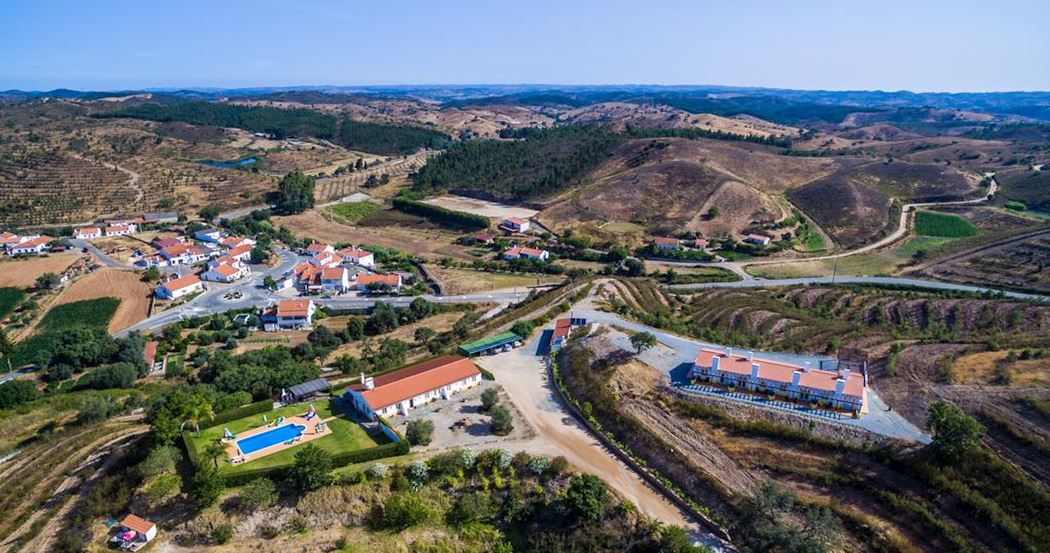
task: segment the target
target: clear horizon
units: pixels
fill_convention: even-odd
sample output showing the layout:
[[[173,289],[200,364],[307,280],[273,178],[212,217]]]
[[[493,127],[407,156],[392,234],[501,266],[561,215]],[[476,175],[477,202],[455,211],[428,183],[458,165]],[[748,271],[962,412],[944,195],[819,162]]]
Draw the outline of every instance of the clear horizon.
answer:
[[[994,5],[940,0],[920,3],[900,1],[849,3],[813,0],[789,4],[762,0],[733,4],[667,0],[644,6],[619,1],[567,3],[543,0],[513,5],[466,0],[441,4],[402,2],[267,1],[208,3],[193,0],[159,8],[127,0],[93,4],[61,0],[26,1],[0,0],[0,16],[10,24],[0,39],[0,89],[45,90],[60,88],[109,91],[138,89],[483,85],[600,86],[650,85],[655,86],[727,86],[839,91],[993,92],[1050,91],[1050,73],[1037,68],[1050,66],[1050,36],[1044,25],[1050,18],[1050,2],[1011,0]]]

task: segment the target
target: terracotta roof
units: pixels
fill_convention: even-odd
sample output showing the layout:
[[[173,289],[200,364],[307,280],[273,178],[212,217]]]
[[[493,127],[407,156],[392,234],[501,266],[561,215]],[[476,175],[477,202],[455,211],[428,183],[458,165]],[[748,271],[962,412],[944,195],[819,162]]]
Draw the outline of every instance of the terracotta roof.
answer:
[[[112,225],[114,226],[109,226],[105,229],[107,234],[117,232],[124,232],[132,230],[129,225]]]
[[[183,243],[180,239],[176,238],[158,238],[153,240],[152,244],[157,247],[161,249],[179,245]]]
[[[321,278],[324,280],[341,280],[347,270],[339,266],[334,268],[326,268],[321,271]]]
[[[471,360],[460,356],[446,355],[379,376],[374,379],[375,388],[371,390],[362,390],[360,385],[351,388],[358,390],[370,407],[375,411],[479,374],[479,370]]]
[[[494,235],[490,233],[478,233],[473,236],[477,240],[485,242],[491,241],[495,239]]]
[[[100,230],[97,226],[92,228],[83,228],[74,230],[74,235],[78,236],[86,234],[96,234],[100,233]]]
[[[21,240],[20,236],[16,234],[8,232],[0,233],[0,243],[11,244],[15,244]]]
[[[703,247],[708,245],[709,241],[703,238],[699,238],[694,241],[694,244],[698,247]]]
[[[360,285],[368,285],[374,283],[385,284],[391,286],[397,286],[401,284],[401,280],[400,275],[394,274],[389,274],[385,275],[361,275],[357,277],[357,283]]]
[[[673,245],[677,246],[679,244],[679,240],[675,238],[665,237],[655,237],[654,242],[659,245]]]
[[[200,278],[196,275],[187,275],[166,282],[162,284],[164,287],[170,291],[176,291],[200,283]]]
[[[196,245],[180,243],[180,244],[175,245],[162,249],[160,253],[169,258],[176,257],[189,253],[193,255],[201,255],[203,252]]]
[[[539,249],[527,247],[520,248],[520,253],[524,255],[530,256],[537,257],[541,256],[545,251]]]
[[[516,217],[509,217],[505,219],[504,218],[504,222],[510,222],[519,225],[519,226],[523,224],[528,223],[528,220]]]
[[[250,244],[243,244],[243,245],[235,247],[231,249],[227,252],[227,255],[234,256],[242,255],[251,251],[254,247]]]
[[[727,356],[725,352],[703,348],[698,354],[695,363],[703,367],[710,367],[714,356],[720,357],[719,371],[748,376],[751,374],[751,363],[759,364],[759,378],[772,381],[790,383],[794,372],[801,371],[800,386],[808,388],[834,392],[836,385],[836,380],[840,378],[839,372],[819,369],[812,369],[807,372],[801,366],[755,357],[749,362],[745,355],[738,355],[735,351],[732,356]],[[846,380],[843,393],[858,397],[863,397],[864,380],[862,373],[852,372]]]
[[[13,246],[13,248],[30,248],[39,246],[51,241],[53,238],[46,235],[43,235],[20,242]]]
[[[152,366],[155,360],[156,355],[158,346],[158,341],[150,341],[145,344],[143,351],[143,358],[147,365]]]
[[[280,317],[304,317],[308,315],[312,301],[307,299],[305,300],[299,299],[301,300],[283,300],[278,303],[277,310],[277,315]]]
[[[306,250],[310,252],[321,252],[328,248],[330,245],[319,243],[313,243],[307,246]]]
[[[240,270],[226,263],[221,263],[212,270],[216,272],[223,276],[228,277],[232,276],[238,273]]]
[[[220,241],[220,245],[221,244],[229,248],[236,247],[243,244],[246,244],[248,239],[244,237],[236,236],[230,236]]]
[[[120,525],[139,533],[145,534],[155,527],[155,524],[139,517],[133,514],[129,514],[120,521]]]
[[[558,319],[555,324],[554,331],[553,329],[552,337],[561,337],[568,336],[570,332],[571,328],[571,319]]]
[[[337,254],[345,258],[350,257],[356,259],[360,259],[369,256],[373,255],[373,253],[365,250],[352,248],[345,248],[336,251]]]

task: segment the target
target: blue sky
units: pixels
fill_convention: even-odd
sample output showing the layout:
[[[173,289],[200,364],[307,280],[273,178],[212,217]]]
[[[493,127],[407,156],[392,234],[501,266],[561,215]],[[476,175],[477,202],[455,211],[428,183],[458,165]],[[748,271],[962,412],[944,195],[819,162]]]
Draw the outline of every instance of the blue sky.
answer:
[[[116,89],[144,87],[514,83],[592,84],[711,84],[816,89],[864,89],[936,91],[1050,90],[1050,0],[949,1],[673,0],[393,1],[256,0],[168,1],[0,0],[0,89]]]

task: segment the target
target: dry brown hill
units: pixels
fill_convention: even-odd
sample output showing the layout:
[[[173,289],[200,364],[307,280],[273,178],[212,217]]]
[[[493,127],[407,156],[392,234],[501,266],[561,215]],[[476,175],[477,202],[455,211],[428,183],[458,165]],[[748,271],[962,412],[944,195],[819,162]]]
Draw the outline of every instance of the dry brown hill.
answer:
[[[697,128],[743,135],[764,137],[773,136],[798,136],[799,129],[744,115],[733,117],[725,117],[702,113],[692,113],[661,104],[641,104],[626,102],[603,102],[567,111],[559,115],[559,121],[577,124],[586,124],[590,123],[607,124],[621,129],[628,125],[646,128]]]

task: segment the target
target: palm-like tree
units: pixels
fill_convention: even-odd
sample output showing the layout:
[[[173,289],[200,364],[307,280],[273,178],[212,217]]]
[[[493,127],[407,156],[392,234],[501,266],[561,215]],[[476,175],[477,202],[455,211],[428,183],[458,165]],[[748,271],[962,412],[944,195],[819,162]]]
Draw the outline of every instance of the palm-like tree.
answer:
[[[8,337],[5,329],[0,328],[0,357],[6,360],[8,370],[11,370],[11,357],[14,352],[14,346]]]
[[[218,458],[225,456],[225,448],[217,442],[210,442],[205,448],[203,452],[205,457],[212,460],[216,468],[218,468]]]
[[[200,421],[206,419],[210,420],[214,418],[214,413],[211,405],[203,396],[197,395],[186,408],[184,415],[185,421],[183,424],[193,424],[197,437],[200,437],[200,429],[199,425]]]

